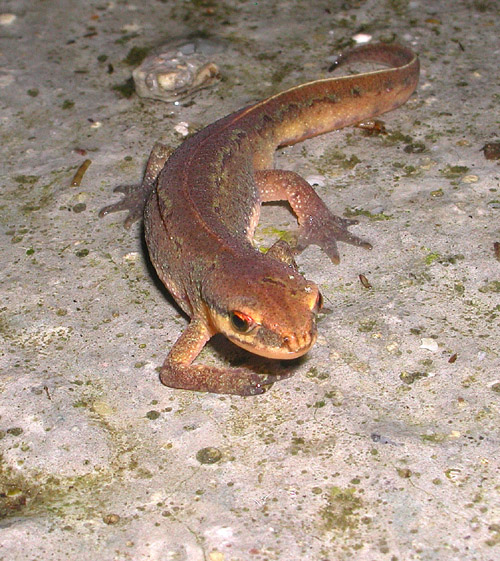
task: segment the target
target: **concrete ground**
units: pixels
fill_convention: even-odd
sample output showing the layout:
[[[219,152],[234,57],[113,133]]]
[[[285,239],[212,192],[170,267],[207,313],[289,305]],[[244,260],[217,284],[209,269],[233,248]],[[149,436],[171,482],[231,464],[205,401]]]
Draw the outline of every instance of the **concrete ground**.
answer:
[[[252,2],[123,1],[5,0],[0,17],[1,176],[0,365],[0,560],[162,560],[183,561],[492,560],[500,558],[500,363],[499,359],[500,263],[493,244],[500,241],[499,160],[484,158],[483,145],[499,140],[499,14],[496,0]],[[175,147],[182,139],[180,122],[196,129],[248,103],[295,84],[326,75],[331,57],[361,32],[382,40],[398,39],[421,53],[422,74],[418,91],[404,107],[384,117],[386,135],[365,136],[358,128],[332,133],[279,152],[276,166],[296,170],[315,183],[321,196],[336,212],[360,215],[355,231],[373,242],[373,252],[341,246],[342,262],[336,268],[318,248],[309,248],[298,260],[302,271],[321,286],[327,308],[319,319],[319,340],[292,377],[260,397],[246,398],[199,394],[162,387],[156,370],[187,322],[158,283],[148,263],[139,225],[125,232],[122,213],[99,219],[97,210],[119,198],[111,191],[116,185],[139,182],[150,149],[158,138]],[[129,96],[126,86],[137,59],[149,48],[195,33],[224,44],[221,82],[176,105]],[[259,244],[269,245],[277,234],[294,227],[294,217],[282,206],[268,206],[257,235]],[[218,340],[199,357],[206,363],[248,360],[245,354]],[[72,184],[75,173],[86,159],[92,161],[85,174]],[[358,275],[366,276],[372,288],[363,287]]]

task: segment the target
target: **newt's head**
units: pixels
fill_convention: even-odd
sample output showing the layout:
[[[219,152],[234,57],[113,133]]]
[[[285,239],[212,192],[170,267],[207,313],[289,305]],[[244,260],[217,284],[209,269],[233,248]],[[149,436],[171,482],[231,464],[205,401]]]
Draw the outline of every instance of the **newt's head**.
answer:
[[[297,272],[296,268],[274,260],[253,260],[239,263],[231,262],[231,275],[226,275],[224,264],[208,278],[203,290],[203,299],[207,307],[206,312],[214,330],[222,333],[230,340],[241,347],[255,354],[273,359],[292,359],[304,355],[315,342],[317,336],[315,318],[322,304],[322,298],[317,285],[305,279]]]

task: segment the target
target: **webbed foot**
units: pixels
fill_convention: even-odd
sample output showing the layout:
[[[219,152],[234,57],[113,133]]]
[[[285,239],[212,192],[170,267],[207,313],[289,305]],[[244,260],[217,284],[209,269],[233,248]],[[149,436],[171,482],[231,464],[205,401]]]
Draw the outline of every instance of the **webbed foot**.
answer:
[[[339,241],[367,249],[371,249],[372,245],[349,231],[349,227],[358,223],[356,220],[347,219],[334,215],[323,202],[311,186],[300,176],[294,172],[283,170],[264,170],[256,172],[255,176],[258,188],[263,202],[270,201],[287,200],[298,219],[299,227],[293,250],[298,253],[305,249],[308,245],[314,244],[323,249],[334,263],[339,263],[339,254],[337,245]]]
[[[130,211],[124,222],[124,228],[129,229],[133,223],[142,217],[145,205],[156,184],[159,175],[171,153],[172,149],[162,144],[157,142],[154,146],[149,156],[143,180],[140,186],[127,185],[115,187],[114,192],[125,194],[124,198],[116,203],[103,207],[99,213],[99,217],[103,217],[108,214],[125,210]]]
[[[125,195],[120,201],[103,207],[99,212],[99,217],[101,218],[111,213],[127,210],[129,211],[127,216],[124,222],[124,226],[127,230],[130,229],[131,225],[141,218],[143,214],[145,204],[150,193],[145,193],[141,186],[129,185],[115,187],[112,192],[121,193]]]
[[[335,215],[325,207],[314,216],[310,216],[304,221],[300,223],[299,228],[296,248],[298,252],[303,251],[309,245],[317,245],[329,256],[333,263],[338,264],[340,260],[338,249],[337,242],[342,242],[367,249],[372,249],[372,245],[367,241],[355,235],[348,230],[349,226],[359,224],[357,220],[346,219]]]

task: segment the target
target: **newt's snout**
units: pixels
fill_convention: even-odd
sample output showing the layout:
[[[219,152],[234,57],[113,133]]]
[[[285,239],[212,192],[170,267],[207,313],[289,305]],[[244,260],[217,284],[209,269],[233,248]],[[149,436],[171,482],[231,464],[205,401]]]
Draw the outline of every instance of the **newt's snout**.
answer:
[[[317,333],[315,325],[310,331],[298,336],[294,334],[283,337],[283,344],[284,350],[288,352],[291,356],[288,358],[294,358],[299,357],[306,353],[314,344],[317,338]]]

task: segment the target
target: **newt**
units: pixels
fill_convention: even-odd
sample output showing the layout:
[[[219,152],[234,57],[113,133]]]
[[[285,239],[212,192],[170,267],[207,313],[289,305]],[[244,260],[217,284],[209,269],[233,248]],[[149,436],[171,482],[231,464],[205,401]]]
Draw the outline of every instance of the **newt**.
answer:
[[[114,190],[126,195],[121,201],[103,208],[100,217],[115,211],[130,210],[124,224],[127,228],[143,215],[145,237],[151,260],[160,278],[181,308],[190,318],[190,323],[174,344],[160,369],[161,383],[172,388],[245,396],[263,394],[274,382],[292,374],[259,373],[245,367],[220,367],[193,363],[211,337],[220,332],[237,345],[255,354],[274,359],[294,359],[303,355],[312,347],[317,337],[316,317],[322,305],[322,297],[317,285],[299,273],[294,257],[312,243],[322,248],[334,263],[339,263],[338,241],[369,249],[372,245],[347,229],[358,222],[333,215],[306,180],[294,172],[273,168],[273,154],[277,148],[297,143],[309,138],[364,121],[394,109],[403,104],[417,87],[419,73],[419,59],[410,49],[397,45],[372,44],[358,47],[339,55],[336,65],[360,61],[377,63],[390,67],[365,73],[317,80],[294,87],[237,111],[213,123],[187,139],[174,152],[157,142],[149,157],[141,187],[121,186]],[[298,227],[291,243],[277,241],[265,254],[256,249],[252,242],[263,202],[286,200],[297,217]]]

